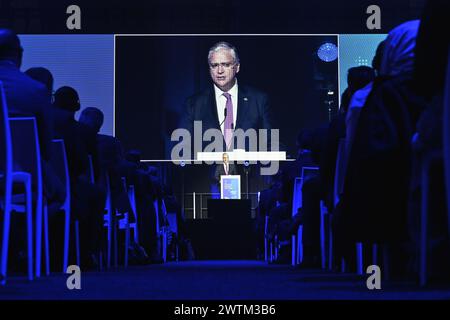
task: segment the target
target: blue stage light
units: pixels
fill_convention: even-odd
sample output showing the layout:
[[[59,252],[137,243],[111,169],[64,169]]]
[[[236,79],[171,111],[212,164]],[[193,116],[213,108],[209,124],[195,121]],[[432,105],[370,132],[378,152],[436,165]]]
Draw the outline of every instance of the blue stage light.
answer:
[[[336,45],[332,43],[323,43],[319,48],[317,52],[318,57],[323,61],[326,62],[331,62],[337,59],[338,55],[338,49]]]

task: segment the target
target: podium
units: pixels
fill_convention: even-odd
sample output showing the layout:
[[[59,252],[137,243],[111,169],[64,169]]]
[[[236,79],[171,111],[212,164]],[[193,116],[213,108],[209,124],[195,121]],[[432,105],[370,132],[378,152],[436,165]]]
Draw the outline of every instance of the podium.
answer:
[[[240,175],[221,175],[220,186],[222,187],[220,188],[221,194],[221,199],[241,199],[241,184]]]
[[[246,199],[209,199],[207,204],[208,210],[208,219],[200,219],[187,221],[190,230],[191,240],[198,260],[251,259],[256,259],[256,235],[254,231],[254,225],[255,221],[251,218],[251,201]]]

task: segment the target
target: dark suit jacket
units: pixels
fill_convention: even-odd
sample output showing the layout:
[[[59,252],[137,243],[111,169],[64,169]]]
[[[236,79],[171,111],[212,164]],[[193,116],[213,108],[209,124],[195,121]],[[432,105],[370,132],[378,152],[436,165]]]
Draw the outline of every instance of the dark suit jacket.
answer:
[[[9,116],[31,116],[36,118],[42,156],[46,160],[50,160],[51,142],[53,135],[53,123],[51,110],[50,97],[47,90],[44,85],[32,79],[22,72],[15,66],[6,61],[0,61],[0,80],[3,84],[8,110]]]
[[[125,160],[123,149],[119,140],[115,137],[101,134],[97,134],[97,146],[99,161],[100,166],[106,169],[109,169],[119,167],[122,161],[126,161]]]
[[[268,96],[264,93],[256,89],[243,85],[238,85],[238,108],[235,129],[242,129],[245,131],[251,128],[256,129],[270,129],[272,128]],[[220,130],[220,124],[218,115],[214,89],[213,84],[207,89],[200,93],[190,97],[186,100],[185,114],[179,127],[187,129],[193,134],[194,121],[202,121],[202,133],[211,128]],[[203,147],[208,144],[206,142]]]
[[[71,180],[71,183],[75,181],[79,176],[84,175],[88,172],[89,164],[88,155],[92,155],[93,160],[94,172],[97,178],[100,170],[98,164],[97,150],[96,133],[89,127],[75,120],[72,112],[53,107],[53,115],[55,122],[55,137],[58,138],[64,139],[65,143]]]
[[[118,179],[118,182],[121,183],[121,177],[125,177],[128,184],[134,184],[138,188],[139,183],[135,180],[137,175],[138,165],[126,159],[120,140],[115,137],[101,134],[97,134],[97,146],[99,166],[103,172],[108,172],[111,180],[114,178]],[[112,181],[110,181],[111,185]]]
[[[224,163],[221,163],[216,165],[215,174],[214,173],[215,181],[218,183],[220,183],[220,177],[221,175],[225,175],[225,170],[223,164]],[[229,164],[229,170],[228,175],[236,175],[238,174],[237,170],[236,165],[232,164]]]

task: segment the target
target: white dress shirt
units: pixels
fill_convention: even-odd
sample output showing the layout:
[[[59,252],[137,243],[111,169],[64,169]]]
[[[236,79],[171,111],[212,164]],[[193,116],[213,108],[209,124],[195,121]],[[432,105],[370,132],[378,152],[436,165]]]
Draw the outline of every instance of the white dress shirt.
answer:
[[[222,94],[225,92],[220,89],[214,84],[215,96],[219,123],[221,123],[221,130],[224,135],[224,124],[225,126],[224,117],[224,112],[226,105],[227,98]],[[234,85],[228,92],[231,96],[233,107],[233,128],[237,127],[236,126],[237,113],[238,103],[238,86],[237,79]]]
[[[226,163],[223,163],[225,175],[229,175],[229,163],[225,164]]]

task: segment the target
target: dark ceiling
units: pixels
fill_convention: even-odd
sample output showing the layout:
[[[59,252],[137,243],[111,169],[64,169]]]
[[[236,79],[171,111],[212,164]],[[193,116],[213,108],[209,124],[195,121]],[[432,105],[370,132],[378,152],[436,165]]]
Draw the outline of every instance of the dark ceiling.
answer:
[[[425,0],[357,0],[338,1],[326,0],[240,0],[201,0],[197,1],[189,0],[63,0],[56,1],[44,0],[0,0],[0,26],[12,28],[19,33],[133,33],[288,33],[385,33],[395,26],[407,20],[418,18]],[[81,8],[82,30],[71,31],[66,28],[66,8],[74,3]],[[366,26],[367,6],[377,4],[381,9],[381,30],[368,30]]]

